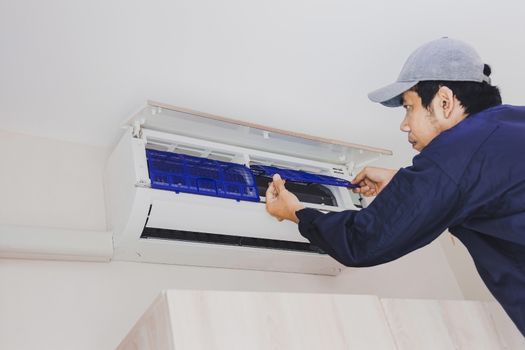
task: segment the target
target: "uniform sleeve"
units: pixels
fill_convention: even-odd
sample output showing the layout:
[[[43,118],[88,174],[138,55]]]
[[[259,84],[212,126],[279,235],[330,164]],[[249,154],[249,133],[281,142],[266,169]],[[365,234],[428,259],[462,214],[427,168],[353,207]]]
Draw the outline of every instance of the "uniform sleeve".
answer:
[[[295,213],[299,219],[299,230],[302,235],[344,265],[357,267],[377,265],[391,261],[428,244],[440,235],[453,221],[461,200],[461,194],[455,182],[434,163],[420,155],[414,158],[412,166],[400,169],[391,181],[368,207],[358,211],[350,210],[325,214],[313,209],[303,209]]]

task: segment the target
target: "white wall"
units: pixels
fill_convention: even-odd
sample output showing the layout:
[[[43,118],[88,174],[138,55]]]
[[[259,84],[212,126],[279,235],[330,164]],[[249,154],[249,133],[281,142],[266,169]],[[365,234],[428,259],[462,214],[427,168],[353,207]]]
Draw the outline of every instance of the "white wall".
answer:
[[[0,131],[0,162],[1,166],[0,177],[0,224],[85,230],[106,231],[103,185],[103,164],[107,156],[105,148],[91,147]]]
[[[523,1],[443,0],[433,6],[423,6],[419,0],[388,1],[300,0],[279,1],[209,0],[173,1],[165,0],[131,1],[126,0],[54,1],[21,0],[0,2],[0,40],[2,47],[0,58],[0,100],[1,128],[78,142],[108,145],[121,121],[141,106],[147,98],[188,108],[317,135],[387,148],[400,146],[407,150],[406,135],[396,132],[403,112],[373,104],[365,97],[368,92],[395,80],[407,56],[418,46],[430,40],[448,36],[464,40],[476,47],[485,62],[492,64],[494,84],[501,85],[504,99],[508,103],[523,103],[525,46],[521,45],[525,28]]]
[[[293,274],[215,269],[121,262],[101,263],[18,260],[0,259],[0,348],[5,349],[110,349],[114,347],[160,290],[173,288],[220,289],[274,291],[292,291],[367,294],[375,294],[386,297],[415,297],[459,299],[463,296],[439,244],[435,243],[393,263],[366,269],[349,269],[337,277],[328,277]],[[0,174],[0,225],[16,225],[105,231],[102,173],[108,149],[40,138],[0,131],[0,155],[3,170]]]

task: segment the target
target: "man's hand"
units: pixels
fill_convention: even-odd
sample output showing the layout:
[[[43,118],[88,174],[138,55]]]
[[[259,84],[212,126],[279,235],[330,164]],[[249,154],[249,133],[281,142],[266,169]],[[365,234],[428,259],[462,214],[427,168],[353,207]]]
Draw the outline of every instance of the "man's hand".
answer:
[[[304,208],[296,196],[285,188],[285,181],[283,181],[278,173],[273,176],[273,182],[270,183],[266,193],[266,209],[270,215],[274,216],[280,221],[286,219],[297,223],[300,221],[295,214],[296,211]]]
[[[366,197],[371,196],[375,196],[379,194],[383,189],[391,180],[397,172],[397,170],[373,167],[365,167],[352,181],[353,184],[357,184],[361,187],[351,190],[355,193],[360,193]]]

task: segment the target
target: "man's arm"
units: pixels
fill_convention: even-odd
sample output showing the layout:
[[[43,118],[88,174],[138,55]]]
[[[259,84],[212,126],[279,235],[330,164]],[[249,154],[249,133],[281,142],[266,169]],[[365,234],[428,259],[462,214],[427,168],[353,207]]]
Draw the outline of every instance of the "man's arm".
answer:
[[[442,233],[454,219],[460,202],[460,194],[455,183],[433,162],[421,156],[416,156],[414,160],[414,165],[400,170],[392,179],[370,206],[360,211],[347,210],[342,212],[324,214],[314,209],[300,209],[294,213],[299,220],[299,229],[302,235],[336,259],[347,266],[369,266],[381,264],[398,258],[429,243]]]

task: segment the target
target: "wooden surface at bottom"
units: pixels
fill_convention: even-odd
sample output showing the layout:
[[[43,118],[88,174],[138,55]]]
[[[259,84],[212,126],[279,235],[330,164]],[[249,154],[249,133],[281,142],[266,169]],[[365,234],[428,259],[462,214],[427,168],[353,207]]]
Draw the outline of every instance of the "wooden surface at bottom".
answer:
[[[433,349],[514,350],[525,349],[525,339],[496,303],[468,301],[450,301],[395,299],[379,299],[375,296],[328,294],[273,293],[216,291],[180,291],[174,290],[162,293],[121,343],[117,350],[182,350],[289,349],[293,350],[326,349],[357,349],[390,350]]]

